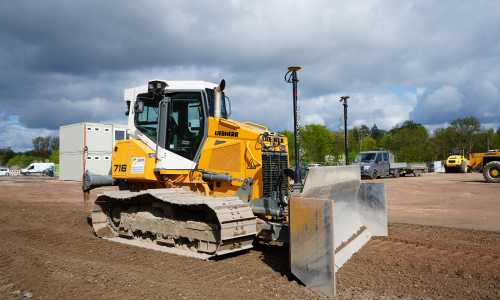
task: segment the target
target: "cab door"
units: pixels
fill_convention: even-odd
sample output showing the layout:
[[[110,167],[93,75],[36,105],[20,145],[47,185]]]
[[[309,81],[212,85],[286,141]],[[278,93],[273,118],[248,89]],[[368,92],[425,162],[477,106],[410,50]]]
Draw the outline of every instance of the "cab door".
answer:
[[[202,94],[199,92],[177,92],[166,95],[170,98],[168,110],[167,131],[167,140],[165,149],[175,153],[189,160],[195,161],[205,134],[205,116],[202,99]]]
[[[383,172],[382,175],[383,176],[389,176],[390,174],[390,167],[389,156],[387,152],[383,152],[379,154],[383,157],[382,158],[381,163]]]

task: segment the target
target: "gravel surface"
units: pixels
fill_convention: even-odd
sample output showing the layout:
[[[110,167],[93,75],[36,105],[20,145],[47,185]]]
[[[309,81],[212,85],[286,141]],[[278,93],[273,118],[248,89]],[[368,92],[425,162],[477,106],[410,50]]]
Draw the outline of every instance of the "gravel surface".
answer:
[[[263,299],[316,299],[321,297],[295,281],[288,271],[288,248],[257,244],[254,250],[215,261],[201,261],[109,242],[95,238],[89,230],[78,184],[52,180],[7,181],[1,180],[0,185],[0,299],[16,299],[28,295],[35,299]],[[378,238],[371,241],[338,272],[338,299],[500,299],[500,232],[482,231],[395,223],[390,225],[388,238]],[[395,197],[392,193],[396,180],[388,185],[388,197]]]
[[[376,181],[385,183],[389,204],[389,218],[391,222],[427,225],[434,225],[470,229],[500,231],[500,184],[486,183],[483,178],[482,174],[476,173],[461,174],[457,173],[446,174],[442,173],[428,173],[421,177],[407,177],[380,179]]]

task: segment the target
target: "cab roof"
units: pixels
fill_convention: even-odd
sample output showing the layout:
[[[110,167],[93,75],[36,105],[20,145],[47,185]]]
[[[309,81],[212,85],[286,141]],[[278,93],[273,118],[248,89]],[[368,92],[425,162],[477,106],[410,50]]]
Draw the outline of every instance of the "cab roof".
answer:
[[[177,81],[161,80],[167,83],[167,90],[197,90],[212,89],[218,86],[217,84],[205,81]],[[136,96],[141,93],[145,93],[149,90],[147,84],[131,88],[125,89],[124,94],[124,101],[135,101]]]

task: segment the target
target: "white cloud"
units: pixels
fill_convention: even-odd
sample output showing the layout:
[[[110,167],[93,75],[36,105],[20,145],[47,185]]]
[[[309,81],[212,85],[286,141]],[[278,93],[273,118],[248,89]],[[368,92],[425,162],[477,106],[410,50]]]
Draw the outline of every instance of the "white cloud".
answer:
[[[32,139],[38,136],[52,136],[57,135],[57,131],[50,130],[44,129],[33,129],[27,128],[21,125],[15,120],[7,120],[0,113],[0,148],[9,148],[9,147],[15,151],[24,151],[28,150],[32,148]]]
[[[303,120],[302,125],[315,124],[326,125],[326,123],[322,116],[319,114],[308,114],[310,115],[306,115],[303,117],[304,121]]]
[[[20,128],[10,130],[54,129],[65,122],[121,120],[124,110],[122,92],[124,88],[143,84],[150,79],[199,79],[217,82],[223,77],[227,80],[235,118],[263,123],[274,129],[292,129],[291,87],[281,79],[288,65],[298,64],[304,67],[299,76],[301,123],[322,123],[333,129],[341,128],[342,111],[337,97],[346,94],[350,94],[349,125],[376,124],[382,128],[388,128],[409,118],[429,125],[446,123],[454,118],[472,114],[487,124],[500,121],[500,38],[500,3],[493,1],[470,2],[442,1],[293,1],[284,5],[282,1],[232,1],[223,3],[174,1],[161,3],[148,1],[106,5],[96,0],[64,2],[47,0],[39,4],[28,4],[22,1],[0,3],[0,65],[3,71],[0,75],[0,100],[4,114],[19,116]],[[406,86],[410,90],[397,93],[391,90],[391,86]]]
[[[416,96],[410,93],[406,93],[400,96],[390,93],[372,93],[368,94],[362,93],[347,93],[351,96],[348,100],[348,126],[359,126],[363,124],[370,126],[376,123],[379,128],[388,129],[399,123],[409,119],[409,114],[416,102]],[[343,107],[339,100],[343,94],[328,94],[328,95],[306,99],[304,106],[304,113],[306,119],[309,116],[324,120],[323,122],[330,128],[335,129],[341,128],[343,120]]]

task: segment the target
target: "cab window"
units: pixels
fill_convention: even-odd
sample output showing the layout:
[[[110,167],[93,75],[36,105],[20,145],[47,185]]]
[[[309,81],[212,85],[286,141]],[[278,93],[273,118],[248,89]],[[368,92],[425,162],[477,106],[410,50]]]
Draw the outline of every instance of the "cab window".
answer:
[[[115,130],[115,141],[124,140],[125,138],[125,131],[121,130]]]
[[[158,111],[159,99],[155,99],[147,93],[138,95],[137,101],[142,101],[144,105],[143,111],[135,114],[135,124],[138,130],[155,142],[157,138],[157,136]]]
[[[388,154],[389,153],[385,152],[383,154],[383,161],[388,162],[389,161]]]

